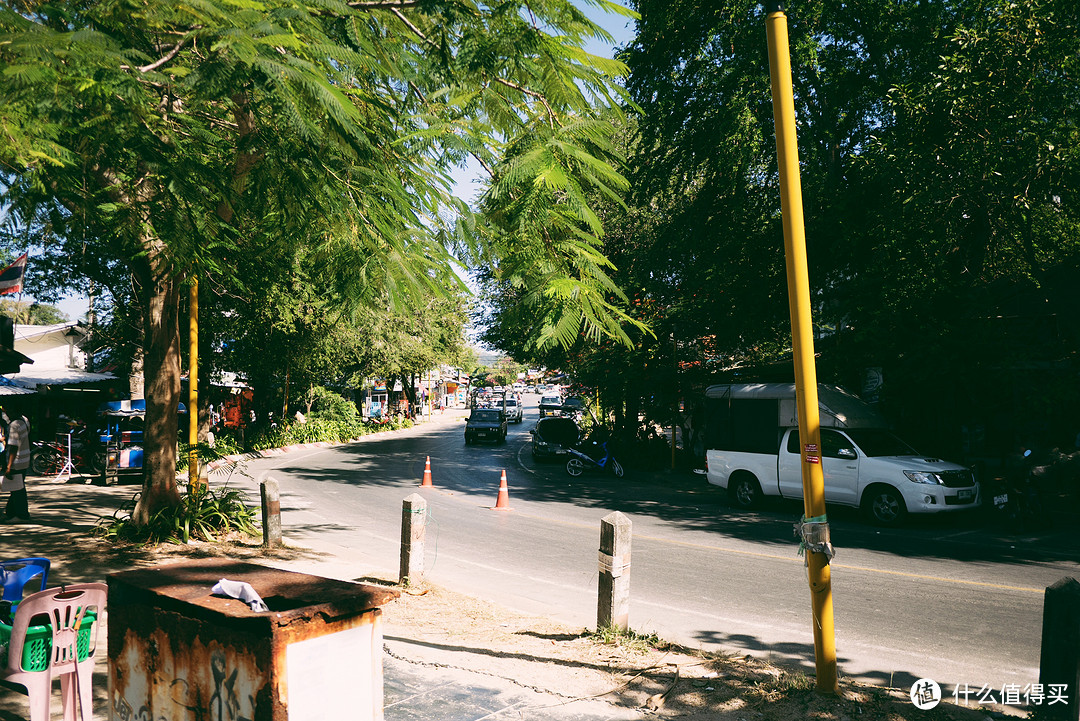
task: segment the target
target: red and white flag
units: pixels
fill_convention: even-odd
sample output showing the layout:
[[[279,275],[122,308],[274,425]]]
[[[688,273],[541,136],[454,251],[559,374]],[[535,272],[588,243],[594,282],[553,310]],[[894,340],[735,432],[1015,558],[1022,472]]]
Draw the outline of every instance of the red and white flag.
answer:
[[[0,270],[0,295],[18,293],[23,290],[23,280],[28,257],[27,253],[24,253],[11,264]]]

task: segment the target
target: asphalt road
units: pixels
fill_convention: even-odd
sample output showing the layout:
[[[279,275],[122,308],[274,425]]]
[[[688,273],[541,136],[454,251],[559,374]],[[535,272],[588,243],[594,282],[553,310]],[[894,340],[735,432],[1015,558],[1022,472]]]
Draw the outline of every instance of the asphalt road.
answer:
[[[270,473],[282,486],[282,522],[287,536],[307,545],[344,549],[382,573],[397,574],[402,499],[418,491],[429,503],[426,574],[431,581],[505,606],[585,627],[595,627],[599,521],[611,511],[623,511],[633,522],[631,627],[691,646],[740,654],[749,653],[813,669],[810,595],[791,525],[801,514],[801,505],[780,503],[755,513],[738,512],[701,476],[629,469],[622,481],[599,473],[571,479],[559,463],[534,463],[528,450],[529,430],[536,420],[536,397],[527,397],[525,422],[512,426],[505,445],[463,445],[463,422],[443,420],[400,435],[248,462],[247,474]],[[848,508],[829,510],[836,555],[832,568],[837,653],[841,675],[904,688],[921,677],[935,679],[948,697],[956,690],[1037,683],[1044,588],[1065,576],[1080,577],[1080,543],[1067,527],[1050,527],[1022,537],[994,531],[978,516],[918,519],[898,530],[877,530]],[[501,470],[507,471],[512,512],[494,511]],[[434,488],[419,489],[426,456],[431,458]]]

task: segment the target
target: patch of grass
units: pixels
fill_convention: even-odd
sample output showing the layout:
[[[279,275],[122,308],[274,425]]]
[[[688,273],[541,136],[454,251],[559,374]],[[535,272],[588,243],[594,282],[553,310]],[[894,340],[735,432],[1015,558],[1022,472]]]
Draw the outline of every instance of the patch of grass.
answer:
[[[781,671],[773,685],[776,690],[781,692],[800,691],[806,691],[813,690],[816,686],[816,680],[801,672],[797,672]]]
[[[163,543],[186,543],[191,540],[212,541],[236,532],[253,537],[258,534],[258,511],[246,504],[243,491],[225,488],[216,492],[204,484],[182,494],[180,505],[164,508],[153,515],[145,525],[137,525],[131,517],[142,493],[135,494],[129,502],[110,517],[100,518],[92,533],[102,539],[124,541],[149,545]]]
[[[641,653],[646,653],[651,650],[662,647],[667,645],[654,633],[642,633],[629,629],[625,629],[615,626],[607,626],[587,633],[593,642],[600,644],[613,646]]]

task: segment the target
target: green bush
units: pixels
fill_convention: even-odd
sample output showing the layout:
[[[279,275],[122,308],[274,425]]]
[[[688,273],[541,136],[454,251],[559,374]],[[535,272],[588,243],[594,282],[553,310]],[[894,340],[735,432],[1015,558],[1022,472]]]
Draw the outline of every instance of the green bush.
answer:
[[[395,419],[388,423],[379,425],[362,423],[358,418],[352,421],[331,421],[315,418],[303,423],[289,422],[263,431],[250,439],[250,449],[258,451],[296,444],[317,442],[342,443],[373,432],[411,427],[413,421],[405,419]]]
[[[354,402],[345,398],[337,393],[324,387],[319,386],[313,388],[308,392],[307,397],[311,403],[311,412],[308,416],[309,421],[314,419],[338,423],[350,424],[359,422],[361,415]]]
[[[397,416],[385,424],[375,424],[362,421],[358,413],[354,418],[333,420],[313,414],[303,423],[290,420],[257,430],[248,429],[247,450],[259,451],[297,444],[318,442],[341,443],[355,439],[370,433],[411,427],[414,422]],[[228,456],[241,454],[246,451],[230,431],[216,435],[214,448],[202,442],[197,446],[200,462],[204,464]],[[176,467],[181,472],[186,471],[188,463],[188,444],[180,443]],[[350,401],[344,401],[355,408]]]
[[[196,448],[201,466],[227,456],[244,453],[238,440],[227,434],[215,435],[215,442],[214,446],[201,442],[197,444]],[[188,467],[190,445],[182,442],[178,446],[177,465],[177,472],[185,472]]]
[[[184,493],[178,506],[161,510],[152,516],[145,526],[136,525],[131,518],[141,493],[135,494],[129,502],[110,517],[102,517],[96,525],[93,533],[101,538],[147,544],[166,543],[186,543],[191,539],[211,541],[235,531],[252,537],[258,533],[258,511],[246,504],[244,493],[236,489],[224,488],[216,492],[207,486],[201,486]]]

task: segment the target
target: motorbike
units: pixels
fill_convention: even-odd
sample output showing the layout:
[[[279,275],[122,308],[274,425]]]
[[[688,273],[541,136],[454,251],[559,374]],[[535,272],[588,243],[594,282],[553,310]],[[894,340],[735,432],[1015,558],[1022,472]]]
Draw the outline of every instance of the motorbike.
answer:
[[[33,474],[43,476],[60,474],[64,469],[68,460],[68,446],[66,439],[62,441],[34,441],[31,445],[30,469]],[[104,452],[100,445],[80,438],[72,438],[70,449],[72,466],[77,471],[87,471],[95,476],[104,471]]]
[[[1044,527],[1051,522],[1051,517],[1043,511],[1043,497],[1052,469],[1051,464],[1038,462],[1029,448],[1013,456],[1004,475],[987,481],[985,485],[985,492],[994,514],[1005,527],[1015,530]]]
[[[995,524],[1007,528],[1016,528],[1021,525],[1021,518],[1019,498],[1019,492],[1010,492],[1014,484],[1010,483],[1006,477],[996,477],[983,482],[984,504],[991,508],[995,520]]]
[[[567,451],[570,456],[566,464],[567,473],[573,477],[578,477],[588,468],[604,469],[611,473],[618,478],[622,478],[625,472],[622,466],[614,457],[606,441],[592,441],[568,448]]]

